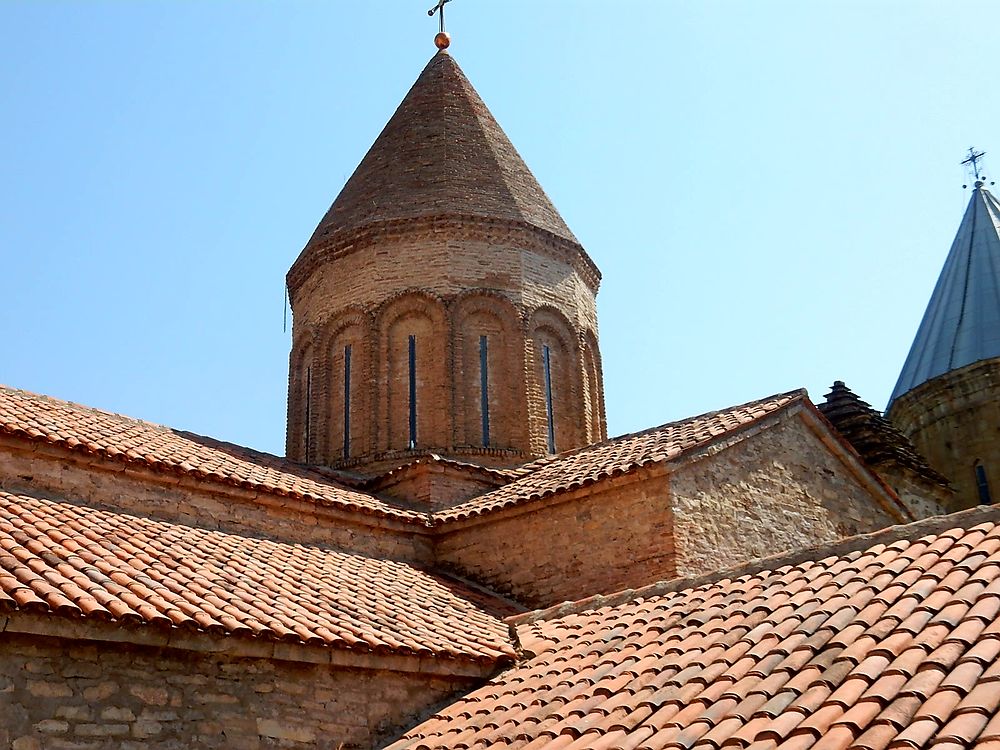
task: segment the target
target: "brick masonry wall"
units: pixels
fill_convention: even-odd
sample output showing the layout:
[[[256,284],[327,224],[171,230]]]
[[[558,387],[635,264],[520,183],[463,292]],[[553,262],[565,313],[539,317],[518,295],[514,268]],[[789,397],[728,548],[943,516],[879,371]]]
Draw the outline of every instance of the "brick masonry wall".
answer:
[[[858,480],[803,421],[793,415],[723,451],[679,467],[672,475],[670,484],[675,519],[676,569],[679,576],[694,576],[737,565],[744,561],[834,541],[841,537],[877,530],[905,520],[887,511],[875,496]]]
[[[559,502],[541,501],[512,512],[501,512],[485,522],[456,524],[439,537],[437,548],[438,564],[508,595],[532,607],[545,607],[567,600],[639,586],[674,576],[673,520],[668,501],[667,479],[660,471],[643,469],[627,476],[604,481],[577,492],[559,496]]]
[[[10,491],[41,492],[93,505],[190,525],[252,535],[263,535],[279,541],[333,546],[346,551],[426,564],[431,558],[430,542],[419,526],[410,526],[364,514],[335,511],[304,500],[269,495],[166,476],[105,461],[61,453],[56,449],[29,451],[13,449],[13,443],[0,444],[0,488]]]
[[[730,445],[669,469],[650,467],[551,499],[496,513],[485,520],[460,521],[443,528],[436,547],[438,563],[534,607],[548,607],[560,602],[637,587],[674,577],[698,575],[787,550],[799,549],[859,533],[873,531],[906,520],[901,511],[888,511],[872,490],[835,456],[800,417],[792,414],[764,429],[733,439]]]
[[[65,750],[215,748],[309,748],[330,750],[377,747],[413,723],[445,699],[470,687],[466,680],[400,672],[348,669],[314,664],[233,657],[118,644],[76,642],[53,638],[0,634],[0,747],[16,750]]]
[[[950,480],[957,491],[949,511],[973,507],[980,502],[975,470],[977,462],[982,464],[994,503],[1000,501],[1000,358],[973,364],[933,379],[896,399],[886,416],[910,439],[927,459],[931,466]]]
[[[287,452],[292,459],[337,466],[363,467],[387,452],[406,450],[409,444],[408,336],[416,336],[417,449],[446,452],[483,446],[479,336],[488,335],[489,446],[513,450],[513,464],[547,453],[547,410],[541,368],[542,345],[550,345],[553,365],[553,407],[557,451],[606,438],[596,315],[596,282],[581,275],[578,252],[559,246],[558,253],[538,232],[518,226],[455,222],[412,226],[365,241],[315,267],[293,294],[293,350],[290,359]],[[344,347],[352,343],[350,455],[344,456]]]

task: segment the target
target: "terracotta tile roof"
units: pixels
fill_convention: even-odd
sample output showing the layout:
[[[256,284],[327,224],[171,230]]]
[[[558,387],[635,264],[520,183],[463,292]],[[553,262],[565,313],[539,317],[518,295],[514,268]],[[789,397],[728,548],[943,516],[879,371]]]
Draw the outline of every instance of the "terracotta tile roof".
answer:
[[[522,662],[409,732],[391,749],[510,747],[526,749],[737,750],[936,748],[1000,747],[1000,509],[989,508],[899,527],[786,560],[757,561],[748,572],[717,575],[698,585],[680,581],[514,619],[525,654]]]
[[[0,491],[0,611],[22,611],[117,622],[121,624],[186,629],[230,636],[268,639],[340,649],[453,658],[490,663],[514,656],[506,624],[465,597],[462,585],[454,580],[440,580],[409,565],[326,549],[271,541],[174,524],[62,502]],[[481,592],[471,591],[471,599],[482,599]]]
[[[126,463],[139,463],[152,470],[188,475],[204,480],[311,500],[325,504],[404,519],[423,520],[423,514],[391,505],[368,494],[340,486],[323,474],[271,455],[197,435],[5,386],[0,386],[0,433],[54,445]]]
[[[473,500],[434,514],[433,519],[437,523],[479,515],[589,484],[605,477],[626,473],[646,464],[676,459],[688,452],[755,423],[792,403],[807,399],[805,390],[794,390],[726,409],[704,414],[635,433],[618,437],[590,446],[537,460],[522,467],[523,477]]]

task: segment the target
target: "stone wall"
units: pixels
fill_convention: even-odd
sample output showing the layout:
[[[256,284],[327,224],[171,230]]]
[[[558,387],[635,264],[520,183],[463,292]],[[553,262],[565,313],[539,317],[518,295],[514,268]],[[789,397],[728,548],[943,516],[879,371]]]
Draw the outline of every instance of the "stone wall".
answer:
[[[63,750],[215,748],[313,748],[334,750],[375,747],[407,728],[448,697],[471,687],[469,680],[375,669],[346,669],[327,665],[189,652],[180,650],[0,633],[0,747],[16,750]]]
[[[622,477],[601,480],[590,486],[480,518],[453,522],[440,529],[436,550],[438,563],[534,607],[548,607],[560,602],[647,585],[671,577],[698,575],[787,550],[798,549],[911,520],[903,507],[819,421],[800,410],[705,449],[703,453],[675,463],[640,469]]]
[[[956,491],[950,511],[972,507],[980,503],[976,466],[982,466],[993,502],[1000,500],[1000,357],[973,364],[935,378],[902,395],[893,402],[887,416],[917,447],[927,459],[931,466],[950,480]]]
[[[428,562],[431,557],[431,546],[425,529],[420,525],[330,508],[310,501],[272,495],[150,471],[137,466],[130,467],[108,460],[75,454],[52,447],[0,439],[0,489],[14,492],[43,493],[92,505],[189,525],[254,536],[264,535],[277,541],[332,546],[345,551],[420,563]]]
[[[546,607],[556,603],[643,585],[674,576],[673,521],[669,505],[667,480],[662,471],[655,469],[641,469],[627,476],[605,480],[585,488],[509,511],[496,512],[487,518],[450,524],[442,529],[437,544],[438,564],[508,595],[532,607]]]
[[[737,565],[748,560],[825,543],[854,534],[869,532],[908,520],[899,507],[887,507],[865,479],[845,464],[804,420],[789,414],[781,422],[721,451],[680,466],[671,474],[670,486],[675,520],[676,569],[679,576],[694,576]]]

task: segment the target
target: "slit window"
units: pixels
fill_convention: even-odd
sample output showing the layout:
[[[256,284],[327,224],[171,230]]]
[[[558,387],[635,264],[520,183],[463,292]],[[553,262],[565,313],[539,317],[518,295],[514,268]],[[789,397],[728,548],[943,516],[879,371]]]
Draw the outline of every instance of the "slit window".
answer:
[[[350,423],[351,409],[351,363],[352,347],[349,343],[344,350],[344,373],[343,424],[343,457],[346,459],[350,457],[350,443],[351,427]]]
[[[978,493],[979,502],[982,506],[992,504],[991,494],[985,469],[982,463],[977,462],[974,468]]]
[[[409,437],[408,445],[411,450],[416,448],[417,434],[417,406],[416,353],[416,336],[410,335],[408,339],[408,390],[409,394],[408,405]]]
[[[311,410],[312,380],[311,365],[306,368],[305,389],[304,400],[305,404],[304,417],[304,461],[309,462],[311,443],[311,421],[312,417]]]
[[[543,367],[545,396],[547,423],[547,437],[548,451],[553,454],[556,452],[555,439],[553,406],[552,391],[551,364],[551,353],[548,345],[543,345]]]
[[[482,446],[487,448],[490,444],[489,398],[488,363],[488,336],[481,335],[479,341],[480,369],[480,384],[481,396],[480,400],[482,427]]]

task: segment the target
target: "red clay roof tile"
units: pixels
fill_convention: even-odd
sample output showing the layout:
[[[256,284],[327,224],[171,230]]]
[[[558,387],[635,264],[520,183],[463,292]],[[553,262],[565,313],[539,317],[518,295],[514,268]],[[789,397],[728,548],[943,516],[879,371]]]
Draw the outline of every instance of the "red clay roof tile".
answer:
[[[278,457],[209,438],[5,386],[0,386],[0,433],[98,455],[125,463],[139,463],[154,471],[186,474],[200,479],[310,500],[323,504],[424,523],[424,513],[395,506],[368,494],[343,487],[321,473]]]
[[[796,390],[722,410],[667,424],[641,432],[622,436],[576,450],[544,458],[521,467],[526,476],[467,502],[435,513],[432,518],[436,524],[475,516],[590,484],[602,478],[626,473],[647,464],[678,459],[689,452],[751,425],[794,403],[808,399],[804,390]]]
[[[471,728],[462,715],[491,695],[489,711],[504,717],[504,727],[516,726],[527,747],[618,748],[806,749],[967,748],[1000,742],[1000,628],[986,634],[996,623],[996,593],[973,575],[985,565],[1000,565],[1000,548],[971,561],[983,538],[1000,531],[1000,509],[973,510],[949,518],[957,528],[944,530],[942,519],[886,530],[882,543],[828,557],[769,570],[755,564],[748,575],[721,573],[702,585],[665,584],[510,619],[519,634],[531,639],[533,651],[480,691],[475,691],[389,747],[451,748],[455,728],[483,747],[512,747],[512,735],[483,720]],[[543,674],[547,684],[558,684],[558,702],[545,694],[524,695]],[[603,672],[592,665],[636,660],[643,665],[641,684],[636,666]],[[544,731],[523,717],[544,712]],[[598,690],[603,681],[614,679],[614,689]],[[896,587],[878,608],[869,606]],[[559,665],[559,677],[547,674],[554,663]],[[769,612],[759,609],[769,601],[777,605]],[[522,709],[532,699],[542,702]]]
[[[169,523],[52,500],[0,491],[0,608],[50,614],[63,617],[109,619],[136,625],[199,630],[234,636],[273,639],[337,649],[391,652],[491,662],[515,657],[505,622],[479,608],[474,591],[466,598],[460,585],[421,571],[408,564],[297,544],[288,544]]]

